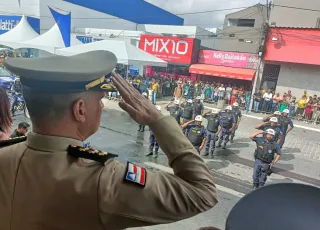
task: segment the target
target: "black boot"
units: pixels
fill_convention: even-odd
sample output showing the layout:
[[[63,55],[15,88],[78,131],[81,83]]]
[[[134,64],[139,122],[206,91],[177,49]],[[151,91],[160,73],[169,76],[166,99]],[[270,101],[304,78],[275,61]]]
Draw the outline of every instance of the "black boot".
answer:
[[[222,147],[222,149],[226,149],[226,143],[224,143]]]
[[[142,132],[144,132],[145,127],[143,125],[141,131]]]
[[[214,152],[215,150],[214,149],[210,151],[210,158],[213,159],[214,157]]]
[[[146,154],[146,156],[152,156],[153,154],[153,149],[149,149],[149,153]]]
[[[158,149],[155,149],[154,155],[153,156],[154,158],[158,158]]]
[[[209,154],[209,149],[206,149],[204,154],[202,155],[204,156],[208,156]]]
[[[139,127],[138,132],[140,132],[142,128],[142,126],[140,124]]]

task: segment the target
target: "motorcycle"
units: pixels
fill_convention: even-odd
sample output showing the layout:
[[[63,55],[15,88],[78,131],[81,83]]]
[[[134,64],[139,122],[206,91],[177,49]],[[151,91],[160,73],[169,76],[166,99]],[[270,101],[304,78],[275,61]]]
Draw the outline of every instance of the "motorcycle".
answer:
[[[26,106],[23,96],[21,93],[13,92],[11,95],[11,112],[13,117],[17,111],[23,111],[25,116],[28,118],[30,118],[29,113]]]

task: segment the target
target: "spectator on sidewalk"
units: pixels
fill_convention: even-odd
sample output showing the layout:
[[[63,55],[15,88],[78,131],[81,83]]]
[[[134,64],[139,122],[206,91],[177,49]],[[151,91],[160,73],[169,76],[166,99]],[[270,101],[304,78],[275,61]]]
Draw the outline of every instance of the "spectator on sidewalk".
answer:
[[[270,112],[271,111],[272,103],[272,98],[273,96],[270,89],[268,89],[268,91],[263,95],[264,103],[263,101],[263,106],[262,110],[266,113]]]
[[[306,96],[303,95],[301,99],[298,102],[298,104],[296,114],[297,118],[300,119],[303,117],[304,111],[305,108],[307,104],[307,100]]]
[[[257,113],[259,112],[259,106],[262,99],[262,97],[261,90],[258,90],[254,95],[254,112]]]
[[[281,98],[280,93],[275,93],[277,94],[273,96],[273,100],[271,101],[273,101],[272,106],[272,112],[280,110],[279,109],[279,104],[281,100],[282,102],[282,96]]]
[[[286,94],[285,94],[282,99],[282,102],[281,100],[279,106],[279,110],[281,113],[286,109],[288,109],[288,106],[289,102],[286,96]]]
[[[153,94],[152,95],[152,103],[155,104],[156,104],[156,100],[157,94],[159,91],[159,85],[158,81],[154,81],[152,85]]]
[[[297,104],[296,99],[296,98],[294,95],[289,102],[289,115],[291,118],[295,116],[296,104]]]
[[[178,85],[174,90],[174,95],[173,93],[174,99],[175,100],[179,100],[179,102],[182,98],[183,94],[183,90],[181,86],[181,83],[178,83]]]

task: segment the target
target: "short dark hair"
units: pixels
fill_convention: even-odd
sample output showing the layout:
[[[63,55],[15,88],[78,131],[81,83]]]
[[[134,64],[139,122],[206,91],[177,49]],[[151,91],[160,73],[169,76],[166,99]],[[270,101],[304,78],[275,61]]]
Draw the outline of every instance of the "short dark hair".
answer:
[[[18,124],[18,129],[22,129],[20,128],[26,129],[30,127],[30,124],[26,122],[22,122]]]
[[[27,87],[23,87],[23,94],[30,117],[33,122],[41,122],[45,123],[52,122],[58,122],[64,116],[66,111],[71,108],[75,101],[81,98],[86,98],[90,97],[90,91],[79,93],[64,94],[54,93],[38,92],[31,89]]]
[[[12,124],[12,120],[10,110],[10,101],[6,92],[3,88],[0,88],[0,131],[5,132],[9,132],[10,128]]]

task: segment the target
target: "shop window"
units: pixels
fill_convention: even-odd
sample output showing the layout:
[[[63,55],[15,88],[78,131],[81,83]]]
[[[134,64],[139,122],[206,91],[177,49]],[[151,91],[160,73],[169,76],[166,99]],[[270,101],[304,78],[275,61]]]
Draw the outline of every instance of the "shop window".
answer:
[[[229,19],[228,22],[228,26],[246,27],[254,27],[255,21],[255,19]]]

